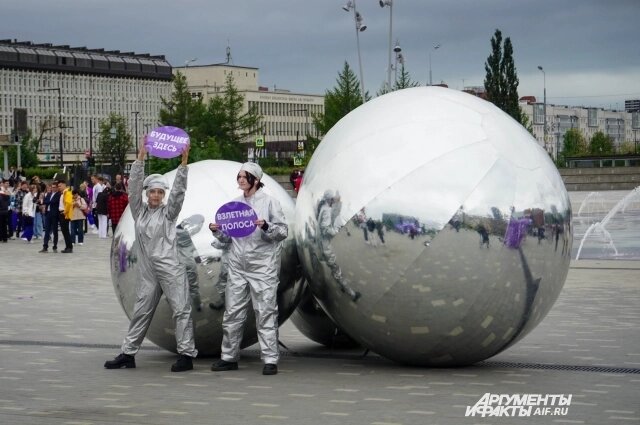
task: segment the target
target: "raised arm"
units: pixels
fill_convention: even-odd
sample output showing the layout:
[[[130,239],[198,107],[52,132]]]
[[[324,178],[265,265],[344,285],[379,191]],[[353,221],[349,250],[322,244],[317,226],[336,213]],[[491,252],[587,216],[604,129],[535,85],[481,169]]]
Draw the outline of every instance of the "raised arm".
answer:
[[[169,197],[167,201],[167,215],[170,220],[176,220],[182,208],[185,196],[187,186],[188,168],[187,164],[189,152],[189,147],[187,144],[182,153],[182,161],[178,168]]]
[[[143,142],[140,148],[137,159],[132,165],[131,168],[129,182],[129,204],[134,220],[136,220],[142,208],[142,196],[144,176],[144,161],[146,153],[146,150],[143,139]]]

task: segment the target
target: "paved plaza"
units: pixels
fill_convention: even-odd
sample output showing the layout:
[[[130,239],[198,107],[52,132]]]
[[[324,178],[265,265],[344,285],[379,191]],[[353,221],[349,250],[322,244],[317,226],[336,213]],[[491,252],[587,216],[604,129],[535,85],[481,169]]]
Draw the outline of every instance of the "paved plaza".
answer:
[[[463,368],[435,369],[402,366],[372,354],[362,357],[363,350],[331,350],[308,340],[288,322],[281,327],[281,341],[290,349],[284,351],[278,376],[263,376],[256,346],[244,350],[238,371],[219,373],[210,372],[211,358],[196,359],[194,371],[178,374],[168,371],[176,356],[146,341],[137,357],[137,369],[105,370],[102,363],[116,355],[129,323],[115,296],[107,262],[111,239],[100,240],[94,235],[87,235],[84,246],[77,246],[72,254],[36,253],[41,246],[16,239],[0,246],[0,424],[97,424],[555,424],[640,424],[640,261],[585,260],[572,262],[565,288],[550,313],[537,328],[516,345],[483,363]],[[528,417],[465,417],[466,407],[475,405],[484,394],[569,394],[573,397],[564,416],[541,415]]]

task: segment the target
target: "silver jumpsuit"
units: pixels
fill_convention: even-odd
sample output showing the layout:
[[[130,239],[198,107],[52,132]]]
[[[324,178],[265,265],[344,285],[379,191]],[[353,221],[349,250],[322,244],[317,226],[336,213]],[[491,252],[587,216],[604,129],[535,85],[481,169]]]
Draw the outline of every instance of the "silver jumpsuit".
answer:
[[[140,253],[138,257],[138,280],[136,286],[136,301],[128,333],[122,345],[122,352],[131,355],[136,354],[143,340],[161,296],[164,293],[173,313],[178,354],[196,357],[198,352],[195,348],[189,291],[185,269],[179,262],[176,244],[176,221],[181,210],[187,185],[188,166],[178,166],[174,182],[166,204],[151,209],[142,199],[144,171],[144,162],[137,160],[132,164],[129,185],[129,204],[135,223],[136,242]]]
[[[325,199],[320,207],[318,214],[319,239],[322,256],[327,265],[330,269],[333,277],[339,285],[342,292],[346,292],[355,302],[360,297],[359,293],[353,290],[349,285],[347,281],[343,276],[340,266],[336,263],[336,256],[330,241],[340,232],[340,226],[336,225],[336,221],[337,215],[332,207],[333,206],[328,203],[332,201],[329,197],[329,200]],[[337,208],[340,208],[340,204],[338,204]]]
[[[257,227],[252,234],[243,238],[232,238],[218,230],[212,233],[223,244],[229,245],[228,264],[228,280],[225,293],[226,300],[223,321],[223,335],[221,359],[228,362],[238,362],[240,346],[243,336],[243,328],[250,302],[253,306],[256,318],[256,325],[261,351],[261,358],[264,364],[277,364],[279,359],[278,340],[278,318],[277,291],[279,280],[281,242],[288,237],[288,226],[279,202],[259,189],[255,194],[248,198],[241,196],[235,200],[250,205],[255,211],[258,218],[266,221],[268,226],[267,231]]]

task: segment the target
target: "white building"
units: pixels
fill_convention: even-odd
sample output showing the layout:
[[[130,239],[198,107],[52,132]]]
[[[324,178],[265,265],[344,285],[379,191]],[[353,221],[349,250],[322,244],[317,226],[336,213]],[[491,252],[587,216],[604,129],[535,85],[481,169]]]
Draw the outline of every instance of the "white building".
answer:
[[[265,142],[265,149],[261,150],[259,156],[265,156],[270,152],[279,157],[290,157],[298,151],[298,142],[305,142],[307,133],[316,137],[317,132],[313,123],[313,116],[324,112],[324,96],[320,95],[293,93],[286,90],[276,89],[272,90],[258,85],[259,77],[259,68],[237,66],[228,64],[211,64],[180,67],[174,68],[174,72],[180,72],[185,75],[189,90],[193,96],[201,97],[205,103],[214,96],[222,94],[226,80],[229,75],[233,77],[235,86],[244,98],[243,112],[247,112],[251,108],[255,108],[258,114],[262,116],[263,132],[261,136]],[[246,139],[249,146],[248,154],[251,159],[254,153],[253,148],[256,140]]]
[[[112,113],[120,114],[128,120],[134,144],[145,130],[156,126],[162,104],[161,97],[169,98],[171,91],[172,66],[161,56],[79,47],[57,46],[10,40],[0,40],[0,136],[14,133],[14,109],[26,110],[28,127],[36,134],[46,121],[49,127],[42,141],[39,158],[45,163],[60,163],[61,152],[65,164],[76,163],[85,160],[88,152],[96,149],[98,124]],[[62,148],[60,144],[60,131],[62,135]],[[136,152],[132,148],[131,157]]]
[[[619,149],[624,142],[637,143],[639,135],[637,134],[640,129],[640,115],[638,111],[632,113],[623,111],[607,110],[600,108],[576,107],[546,104],[546,116],[547,132],[545,141],[544,120],[544,103],[530,103],[522,102],[521,106],[523,111],[528,117],[533,128],[534,136],[542,146],[555,158],[558,152],[563,150],[563,138],[566,131],[572,128],[578,128],[588,142],[598,130],[612,138],[615,148]]]

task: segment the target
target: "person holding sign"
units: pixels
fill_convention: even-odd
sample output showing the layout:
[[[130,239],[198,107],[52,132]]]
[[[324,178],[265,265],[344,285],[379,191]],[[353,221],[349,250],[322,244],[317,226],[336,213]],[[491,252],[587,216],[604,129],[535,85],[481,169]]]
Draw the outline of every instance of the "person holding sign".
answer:
[[[221,350],[221,358],[212,365],[212,371],[237,370],[240,346],[243,336],[243,327],[246,319],[250,300],[255,311],[257,332],[261,349],[261,358],[264,364],[263,375],[277,375],[277,364],[279,359],[278,340],[278,318],[277,291],[279,280],[281,243],[288,235],[288,228],[282,208],[277,200],[264,193],[261,189],[264,185],[261,181],[263,174],[259,164],[249,162],[242,165],[237,176],[237,183],[244,194],[233,202],[223,205],[216,215],[216,222],[209,225],[214,237],[229,247],[228,262],[228,279],[225,292],[225,312],[223,318],[223,338]],[[230,208],[224,208],[234,204],[243,204]],[[254,217],[247,223],[247,217]]]
[[[180,372],[193,369],[192,359],[198,355],[195,347],[190,298],[185,267],[179,263],[176,241],[176,222],[184,201],[187,184],[189,145],[185,145],[182,151],[182,161],[177,171],[173,185],[166,204],[162,204],[169,185],[161,174],[152,174],[144,179],[144,160],[147,149],[143,146],[131,168],[129,184],[129,204],[135,223],[136,241],[139,247],[138,264],[138,279],[136,283],[136,291],[137,297],[128,333],[122,345],[122,352],[113,360],[105,362],[104,367],[108,369],[135,368],[135,357],[148,329],[161,296],[164,293],[172,311],[175,322],[175,335],[179,356],[177,362],[171,366],[171,372]],[[146,191],[147,203],[143,202],[142,191]]]

